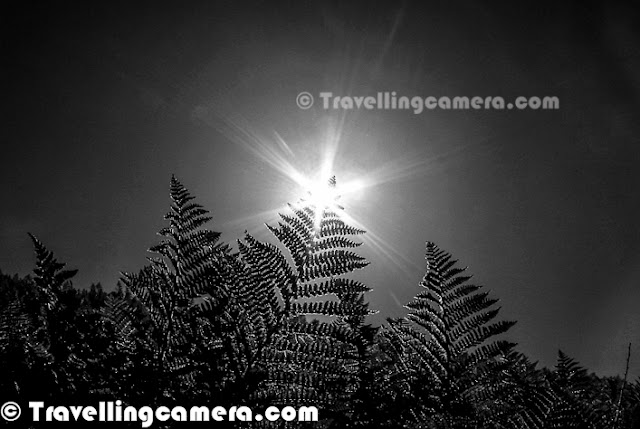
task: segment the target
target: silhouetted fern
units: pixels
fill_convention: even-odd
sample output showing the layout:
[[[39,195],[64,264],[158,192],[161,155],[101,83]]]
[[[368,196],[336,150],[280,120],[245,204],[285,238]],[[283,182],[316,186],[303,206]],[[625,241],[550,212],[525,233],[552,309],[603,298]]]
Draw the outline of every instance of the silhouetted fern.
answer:
[[[360,364],[358,347],[361,331],[353,323],[370,313],[367,303],[360,296],[370,289],[362,283],[342,276],[364,267],[369,263],[350,249],[359,246],[347,236],[365,232],[348,225],[330,207],[316,207],[309,203],[303,202],[291,206],[292,215],[283,214],[277,226],[267,227],[289,252],[290,260],[273,244],[260,242],[248,234],[239,243],[240,257],[245,264],[237,293],[249,319],[255,322],[255,333],[251,338],[255,345],[251,359],[262,378],[255,396],[266,403],[315,405],[323,408],[325,418],[344,412],[346,401],[357,390]],[[334,319],[307,321],[305,317],[315,315]],[[335,185],[335,178],[329,185]]]
[[[456,261],[446,252],[439,249],[434,243],[428,242],[426,246],[426,273],[421,283],[424,289],[406,306],[410,311],[405,319],[390,320],[385,330],[385,334],[397,361],[395,365],[397,372],[402,375],[401,383],[406,385],[404,395],[424,398],[425,402],[411,400],[417,407],[410,410],[407,418],[417,423],[429,421],[439,427],[478,425],[479,410],[494,405],[497,394],[492,385],[495,381],[492,376],[504,365],[504,357],[514,345],[504,340],[491,341],[494,337],[507,331],[515,322],[493,321],[499,310],[493,306],[498,301],[491,298],[477,286],[466,283],[471,277],[463,275],[465,269],[456,267]]]
[[[265,243],[246,233],[235,251],[220,241],[220,234],[205,228],[212,217],[174,176],[170,185],[171,208],[149,264],[136,273],[123,274],[117,290],[106,295],[99,286],[81,292],[70,285],[76,270],[67,270],[40,241],[30,234],[37,255],[33,278],[10,279],[0,273],[0,362],[4,375],[0,380],[0,395],[21,401],[36,398],[77,404],[80,399],[121,400],[128,405],[249,405],[258,413],[267,405],[320,407],[321,421],[312,427],[337,428],[371,428],[628,429],[640,425],[640,379],[628,383],[617,377],[597,377],[560,350],[555,369],[540,369],[509,342],[500,338],[515,322],[499,321],[497,301],[471,279],[450,255],[429,241],[426,246],[426,272],[420,284],[422,289],[407,306],[407,317],[390,320],[379,330],[366,323],[371,312],[365,297],[369,287],[349,275],[369,265],[355,250],[362,244],[353,238],[365,231],[347,224],[341,215],[342,207],[330,202],[318,204],[311,199],[292,204],[276,225],[266,226],[276,239]],[[265,422],[234,425],[240,427],[296,427],[294,422]],[[335,178],[330,178],[329,187],[336,187]]]
[[[216,361],[223,346],[217,317],[208,315],[220,313],[228,298],[227,286],[221,276],[220,266],[227,256],[229,248],[219,243],[220,234],[202,227],[211,219],[203,206],[193,202],[194,198],[176,178],[172,177],[170,186],[171,210],[164,218],[169,221],[169,226],[160,230],[161,242],[149,250],[161,256],[149,258],[152,264],[136,274],[122,274],[122,284],[133,299],[127,299],[124,295],[108,300],[106,311],[115,326],[119,346],[124,351],[135,349],[133,359],[138,362],[129,369],[143,372],[139,376],[150,377],[149,384],[140,387],[155,401],[191,401],[205,394],[217,391],[216,380],[203,380],[212,375],[209,367],[204,363],[203,355]],[[132,393],[131,398],[143,396],[142,392]]]

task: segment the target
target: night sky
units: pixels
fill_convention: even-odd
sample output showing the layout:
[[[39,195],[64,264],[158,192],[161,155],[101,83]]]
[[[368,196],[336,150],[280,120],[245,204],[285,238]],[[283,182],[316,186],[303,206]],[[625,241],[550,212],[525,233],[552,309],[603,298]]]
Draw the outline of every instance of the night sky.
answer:
[[[276,214],[303,192],[279,167],[286,161],[304,174],[314,174],[326,153],[334,150],[338,184],[358,180],[367,187],[342,198],[346,213],[369,230],[360,252],[373,263],[358,275],[375,290],[368,295],[372,307],[381,311],[372,321],[403,314],[402,307],[417,291],[424,270],[424,243],[429,239],[450,252],[501,301],[503,318],[519,321],[509,334],[532,359],[552,366],[559,348],[599,375],[623,373],[627,342],[634,342],[630,374],[640,376],[640,16],[629,7],[583,2],[544,5],[401,2],[207,2],[167,7],[152,3],[52,4],[44,6],[22,1],[2,8],[2,125],[0,133],[0,270],[25,275],[33,268],[34,256],[27,232],[32,232],[70,266],[80,270],[74,284],[82,288],[99,281],[110,291],[121,272],[141,269],[169,205],[168,184],[174,173],[215,216],[210,226],[232,243],[247,230],[261,239],[269,239],[263,224],[277,220]],[[324,91],[353,96],[389,91],[408,96],[558,96],[560,110],[478,110],[456,111],[324,110],[317,95]],[[305,90],[316,97],[316,105],[305,111],[296,106],[296,95]]]

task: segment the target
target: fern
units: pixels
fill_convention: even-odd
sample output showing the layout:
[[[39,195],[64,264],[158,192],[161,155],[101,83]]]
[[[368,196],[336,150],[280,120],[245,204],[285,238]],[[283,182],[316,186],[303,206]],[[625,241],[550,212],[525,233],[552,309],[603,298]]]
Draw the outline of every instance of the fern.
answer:
[[[292,214],[280,214],[281,220],[277,226],[266,226],[288,253],[289,259],[276,245],[260,242],[248,233],[238,244],[243,265],[235,293],[248,319],[253,322],[251,366],[261,375],[254,397],[263,403],[316,405],[323,408],[323,416],[333,418],[344,412],[346,401],[358,388],[358,379],[361,363],[358,344],[363,344],[359,323],[370,312],[362,294],[370,290],[366,285],[343,276],[369,265],[366,260],[351,250],[360,245],[348,236],[365,232],[345,223],[332,207],[317,207],[304,201],[290,207]],[[323,316],[323,321],[306,319],[314,316]],[[336,186],[333,177],[329,186]]]
[[[357,428],[501,428],[536,429],[569,428],[592,429],[637,427],[640,423],[640,379],[628,383],[617,377],[600,378],[587,372],[577,361],[560,351],[554,370],[540,369],[509,342],[499,339],[514,323],[498,320],[498,301],[480,286],[469,283],[470,278],[451,256],[431,242],[426,245],[426,272],[420,284],[422,289],[406,307],[409,313],[401,319],[390,319],[380,331],[365,322],[371,313],[365,297],[370,288],[351,275],[369,264],[357,251],[361,243],[355,237],[365,232],[346,223],[336,202],[318,204],[311,199],[292,204],[275,225],[266,225],[274,238],[265,243],[246,233],[235,252],[220,241],[220,234],[206,228],[212,217],[174,176],[170,184],[171,206],[149,264],[136,273],[123,273],[118,290],[105,295],[98,286],[83,292],[73,289],[70,282],[77,270],[69,270],[31,233],[37,260],[32,278],[7,280],[0,272],[0,362],[5,374],[0,380],[0,396],[22,401],[37,397],[61,403],[78,403],[78,399],[120,399],[127,405],[249,405],[258,413],[264,405],[319,406],[322,421],[313,427]],[[295,427],[294,423],[262,421],[248,427]],[[337,186],[333,177],[328,186]]]
[[[555,371],[550,376],[551,384],[557,399],[548,418],[548,427],[555,428],[573,427],[578,428],[592,429],[609,428],[613,419],[613,409],[598,401],[595,401],[589,386],[593,383],[586,370],[574,360],[559,350]]]
[[[58,261],[52,252],[45,247],[34,235],[29,234],[34,246],[36,257],[36,265],[33,271],[34,275],[33,280],[40,294],[40,311],[36,318],[41,327],[38,331],[39,348],[50,354],[52,359],[49,367],[56,384],[57,395],[71,396],[81,391],[80,386],[87,384],[86,362],[78,356],[82,351],[81,334],[77,328],[77,319],[82,316],[82,311],[77,310],[76,294],[70,281],[78,271],[65,269],[66,264]]]
[[[446,252],[439,249],[434,243],[428,242],[426,246],[426,273],[421,282],[423,290],[406,306],[410,313],[402,320],[389,320],[383,334],[392,346],[390,352],[394,354],[396,372],[401,375],[406,393],[418,407],[410,410],[410,421],[429,421],[437,425],[469,426],[477,412],[493,403],[498,394],[492,387],[492,377],[503,364],[502,360],[514,345],[506,341],[492,339],[508,330],[515,322],[493,321],[499,312],[495,305],[497,300],[491,298],[477,286],[466,284],[471,277],[464,275],[464,269],[456,267],[456,261]],[[431,398],[422,404],[418,398]]]
[[[40,289],[45,299],[44,305],[50,310],[54,310],[58,305],[63,286],[73,277],[77,274],[77,270],[64,270],[65,264],[57,261],[54,256],[53,252],[49,251],[35,236],[30,233],[28,234],[32,241],[35,249],[36,257],[36,266],[34,270],[34,282]]]
[[[53,358],[48,348],[39,339],[42,335],[42,331],[25,310],[25,304],[16,296],[12,296],[5,302],[1,302],[0,309],[0,364],[5,372],[0,382],[0,392],[3,398],[25,398],[37,392],[42,396],[45,385],[53,381],[53,374],[48,370],[53,362]],[[36,374],[40,375],[40,392],[29,388],[32,383],[31,378]]]
[[[152,264],[136,274],[123,273],[122,284],[132,300],[123,296],[109,301],[105,310],[114,325],[120,349],[125,353],[135,351],[133,359],[139,363],[129,369],[149,374],[153,380],[148,385],[139,387],[147,393],[132,392],[131,397],[146,395],[153,401],[192,400],[217,388],[215,380],[207,380],[223,361],[207,364],[204,356],[217,362],[222,344],[220,337],[221,323],[218,317],[223,311],[229,298],[228,289],[221,266],[229,257],[228,247],[219,243],[220,234],[203,227],[211,218],[206,209],[194,202],[194,196],[173,176],[170,183],[171,211],[164,217],[170,224],[160,230],[161,242],[149,249],[160,256],[149,258]]]
[[[537,368],[537,363],[533,363],[523,354],[512,350],[505,357],[505,365],[502,366],[502,370],[496,374],[496,388],[492,393],[497,402],[488,417],[495,427],[503,428],[540,429],[547,427],[549,417],[557,401],[557,397],[543,371]]]

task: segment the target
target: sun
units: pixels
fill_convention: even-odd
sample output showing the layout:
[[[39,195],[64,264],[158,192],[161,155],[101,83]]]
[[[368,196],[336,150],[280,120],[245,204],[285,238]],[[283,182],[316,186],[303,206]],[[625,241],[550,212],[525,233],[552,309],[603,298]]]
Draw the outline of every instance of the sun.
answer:
[[[320,226],[321,220],[325,212],[329,212],[336,213],[344,209],[338,202],[340,195],[336,187],[336,180],[335,176],[331,176],[328,180],[305,180],[304,187],[306,191],[306,195],[300,199],[299,205],[307,206],[313,209],[315,213],[315,225],[317,229]]]
[[[334,175],[326,181],[322,180],[310,181],[306,186],[306,192],[307,196],[302,198],[304,201],[313,206],[318,210],[339,208],[337,202],[340,198],[336,188],[336,180]]]

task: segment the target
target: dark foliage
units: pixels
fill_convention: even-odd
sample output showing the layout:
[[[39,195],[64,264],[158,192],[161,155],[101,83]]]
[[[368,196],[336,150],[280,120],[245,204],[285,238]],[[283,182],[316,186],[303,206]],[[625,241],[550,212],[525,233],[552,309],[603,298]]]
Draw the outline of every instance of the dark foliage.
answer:
[[[516,349],[516,345],[502,338],[514,322],[500,320],[498,302],[481,286],[473,284],[451,255],[429,242],[426,247],[426,271],[414,300],[407,304],[407,317],[390,320],[378,329],[366,323],[371,312],[365,297],[370,288],[349,276],[369,264],[354,251],[361,243],[352,238],[365,232],[343,222],[338,204],[322,207],[304,200],[291,206],[276,225],[266,226],[274,237],[273,243],[260,241],[247,233],[238,243],[238,252],[221,241],[221,234],[206,228],[211,216],[176,178],[170,180],[171,207],[147,266],[136,273],[124,273],[116,290],[106,293],[99,284],[78,290],[70,285],[75,270],[67,270],[39,240],[31,235],[37,259],[33,275],[22,278],[0,274],[0,402],[39,400],[56,404],[94,404],[102,400],[121,400],[125,406],[252,406],[257,413],[269,406],[317,406],[321,421],[305,426],[345,428],[635,428],[640,426],[640,381],[593,375],[561,351],[555,368],[543,370]],[[234,422],[230,427],[295,427],[295,422]],[[185,423],[155,423],[156,427],[177,427]]]

